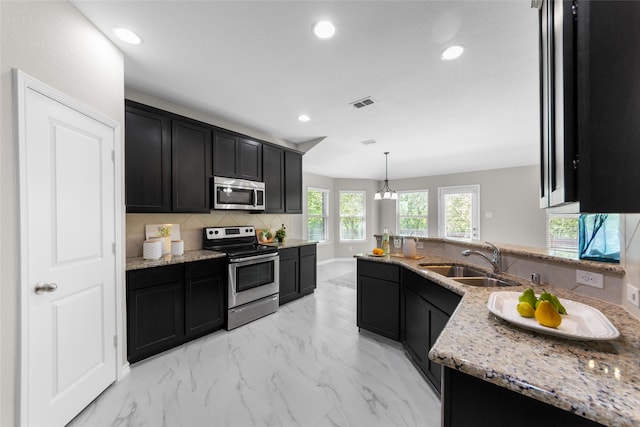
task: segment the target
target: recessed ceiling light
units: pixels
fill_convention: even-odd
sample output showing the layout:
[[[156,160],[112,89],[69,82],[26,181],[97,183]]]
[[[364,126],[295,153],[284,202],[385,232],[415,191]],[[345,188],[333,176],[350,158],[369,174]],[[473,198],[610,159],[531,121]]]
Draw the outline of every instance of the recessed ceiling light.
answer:
[[[325,39],[329,39],[333,37],[336,31],[336,29],[333,23],[324,19],[323,21],[319,21],[313,25],[313,31],[317,38],[324,40]]]
[[[463,51],[464,51],[464,47],[460,45],[455,45],[447,48],[443,51],[441,55],[441,59],[446,61],[455,59],[462,55]]]
[[[132,31],[128,29],[120,27],[113,28],[114,33],[118,38],[127,43],[137,45],[142,43],[142,38]]]
[[[298,120],[302,122],[306,122],[310,121],[310,117],[309,116],[305,114],[302,114],[298,116]]]

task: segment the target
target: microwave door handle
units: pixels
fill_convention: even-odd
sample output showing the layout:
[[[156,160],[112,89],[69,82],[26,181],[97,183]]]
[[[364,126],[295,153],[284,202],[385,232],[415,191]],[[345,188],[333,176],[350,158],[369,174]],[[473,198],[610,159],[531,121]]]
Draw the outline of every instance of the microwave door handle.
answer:
[[[253,206],[256,207],[257,205],[257,189],[254,188],[253,191]]]

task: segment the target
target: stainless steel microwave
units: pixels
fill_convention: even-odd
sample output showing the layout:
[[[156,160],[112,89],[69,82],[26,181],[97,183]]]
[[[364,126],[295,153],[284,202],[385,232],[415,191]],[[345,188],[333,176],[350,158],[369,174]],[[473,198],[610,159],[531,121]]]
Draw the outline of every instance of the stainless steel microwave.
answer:
[[[219,177],[213,177],[212,193],[213,209],[261,211],[265,210],[265,184],[261,182],[231,178]]]

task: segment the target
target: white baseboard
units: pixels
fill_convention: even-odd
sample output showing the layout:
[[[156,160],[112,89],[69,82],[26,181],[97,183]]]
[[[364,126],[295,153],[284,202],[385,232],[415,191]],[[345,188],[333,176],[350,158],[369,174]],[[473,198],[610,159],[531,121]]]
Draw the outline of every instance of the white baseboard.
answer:
[[[117,382],[118,382],[122,381],[125,377],[129,375],[130,371],[130,366],[129,362],[127,362],[122,366],[121,366],[117,380]]]
[[[322,265],[329,264],[335,262],[354,262],[355,264],[356,258],[350,257],[348,258],[333,258],[326,260],[320,261],[316,264],[318,265]]]

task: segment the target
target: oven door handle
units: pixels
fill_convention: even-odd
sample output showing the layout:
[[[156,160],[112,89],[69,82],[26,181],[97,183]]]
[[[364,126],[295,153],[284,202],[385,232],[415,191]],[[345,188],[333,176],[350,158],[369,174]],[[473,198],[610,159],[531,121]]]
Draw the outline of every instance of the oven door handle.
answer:
[[[230,258],[229,261],[231,263],[242,263],[251,261],[262,260],[266,260],[270,259],[275,258],[279,255],[277,251],[273,253],[242,258]]]

